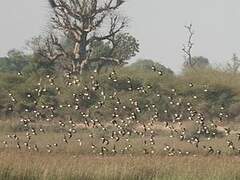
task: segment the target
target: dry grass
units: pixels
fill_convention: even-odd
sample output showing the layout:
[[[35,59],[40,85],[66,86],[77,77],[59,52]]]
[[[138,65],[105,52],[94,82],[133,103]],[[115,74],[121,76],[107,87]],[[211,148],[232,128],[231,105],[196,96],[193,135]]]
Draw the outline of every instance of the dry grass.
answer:
[[[195,179],[210,180],[226,179],[229,180],[236,180],[240,178],[240,169],[239,165],[240,161],[239,157],[224,156],[220,158],[211,156],[183,157],[150,156],[129,156],[129,155],[109,157],[101,157],[84,155],[76,156],[58,154],[48,154],[42,153],[38,154],[34,153],[24,153],[2,152],[0,154],[0,178],[3,179],[92,179],[96,180],[101,179],[142,179],[146,180],[150,179],[187,180]]]
[[[121,148],[128,144],[132,144],[132,151],[125,154],[110,155],[110,154],[102,156],[93,153],[90,146],[93,141],[98,147],[100,145],[96,137],[91,141],[88,136],[92,129],[79,129],[72,139],[66,144],[62,142],[62,132],[51,125],[52,129],[49,128],[46,134],[39,134],[36,136],[32,136],[31,145],[38,144],[40,152],[35,152],[32,150],[28,150],[23,146],[21,150],[17,150],[15,142],[9,140],[7,149],[1,142],[0,147],[0,179],[8,180],[19,179],[27,180],[30,179],[57,179],[96,180],[120,179],[125,180],[141,179],[146,180],[150,179],[163,180],[225,180],[235,180],[240,179],[240,157],[232,155],[227,149],[226,140],[230,139],[236,144],[238,143],[235,134],[225,137],[219,138],[215,138],[209,141],[205,138],[201,138],[200,147],[210,145],[215,149],[219,149],[223,150],[223,155],[219,156],[215,155],[209,155],[201,148],[198,149],[189,143],[179,141],[178,137],[169,138],[168,134],[160,127],[155,127],[155,131],[158,133],[156,137],[155,154],[151,155],[144,155],[142,151],[143,149],[143,139],[138,136],[131,137],[127,143],[123,138],[117,145],[117,152]],[[25,136],[18,124],[6,122],[0,122],[0,129],[2,129],[0,136],[0,142],[6,139],[8,134],[17,133],[21,140],[21,145]],[[167,156],[167,153],[163,151],[166,143],[176,149],[192,152],[188,156],[184,155],[179,155],[172,157]],[[59,143],[58,147],[52,149],[52,153],[47,153],[46,148],[46,144],[52,144]],[[79,137],[82,141],[82,146],[76,141]],[[101,131],[94,134],[101,137]],[[185,124],[190,130],[190,125],[186,123]]]

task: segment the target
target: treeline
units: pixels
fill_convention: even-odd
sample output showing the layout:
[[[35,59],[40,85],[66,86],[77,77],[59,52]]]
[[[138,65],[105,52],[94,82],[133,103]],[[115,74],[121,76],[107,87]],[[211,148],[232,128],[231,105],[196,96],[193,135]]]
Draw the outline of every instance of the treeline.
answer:
[[[74,110],[76,108],[83,112],[90,111],[93,113],[98,114],[99,118],[106,119],[114,116],[112,114],[115,101],[110,98],[116,93],[122,104],[129,104],[131,107],[131,99],[137,101],[141,110],[138,117],[141,119],[152,118],[154,114],[149,113],[148,109],[157,105],[157,109],[153,111],[163,118],[167,119],[171,119],[174,113],[178,113],[185,108],[177,105],[177,103],[184,103],[189,102],[193,103],[198,110],[204,112],[209,118],[219,117],[221,107],[224,107],[224,111],[230,116],[232,120],[238,120],[240,116],[240,76],[238,72],[238,59],[235,55],[231,63],[229,63],[227,68],[215,68],[210,65],[208,59],[201,57],[193,57],[194,68],[184,65],[182,73],[177,75],[170,69],[158,63],[151,60],[140,60],[132,64],[120,67],[107,66],[102,68],[100,72],[96,73],[90,70],[81,75],[74,76],[76,79],[69,77],[67,72],[63,72],[57,68],[55,64],[43,60],[37,55],[33,54],[27,55],[19,51],[13,50],[8,53],[8,56],[0,59],[0,115],[2,119],[16,116],[23,115],[28,111],[32,111],[46,107],[64,107],[60,110],[54,110],[54,113],[49,111],[49,115],[63,117],[67,114],[78,115]],[[92,74],[103,89],[96,91],[92,88],[96,86],[92,81],[91,76]],[[97,107],[102,106],[102,95],[103,91],[108,97],[104,103],[104,110],[100,112]],[[79,102],[74,104],[74,99],[77,93],[79,96]],[[176,106],[170,106],[169,104],[176,102]],[[40,86],[44,87],[39,95]],[[175,99],[171,102],[171,96]],[[40,118],[49,118],[50,116]],[[83,95],[88,93],[88,96]]]

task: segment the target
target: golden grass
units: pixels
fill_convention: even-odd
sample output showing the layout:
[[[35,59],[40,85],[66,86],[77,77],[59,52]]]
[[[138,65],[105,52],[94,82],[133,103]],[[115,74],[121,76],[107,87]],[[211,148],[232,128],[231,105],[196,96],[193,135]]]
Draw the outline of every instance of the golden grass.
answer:
[[[200,147],[210,145],[215,149],[220,149],[224,152],[221,156],[213,155],[209,155],[201,148],[198,149],[189,143],[179,141],[178,137],[169,138],[169,133],[163,132],[163,129],[154,129],[157,133],[156,138],[156,145],[153,146],[155,150],[155,154],[143,155],[143,139],[138,136],[133,136],[127,141],[122,139],[116,144],[117,152],[121,148],[128,144],[132,144],[132,151],[125,154],[107,155],[101,156],[96,153],[92,153],[91,146],[92,142],[100,148],[101,144],[98,140],[101,136],[101,131],[95,133],[96,137],[91,140],[88,136],[92,129],[78,129],[78,131],[69,142],[68,144],[63,143],[62,138],[63,133],[59,130],[49,128],[46,134],[40,133],[36,136],[32,135],[31,146],[36,143],[39,147],[39,153],[32,150],[28,150],[22,145],[24,140],[25,134],[20,128],[16,128],[17,124],[7,122],[0,122],[0,129],[3,129],[0,134],[0,142],[7,139],[8,141],[8,146],[6,149],[2,143],[0,145],[0,179],[8,180],[19,179],[27,180],[30,179],[59,179],[102,180],[114,179],[131,180],[135,179],[152,180],[213,180],[234,180],[240,179],[240,157],[234,155],[227,149],[226,140],[231,139],[237,146],[238,142],[235,134],[225,137],[219,138],[215,138],[209,141],[205,138],[201,138]],[[171,157],[167,156],[168,153],[163,150],[165,143],[176,149],[180,149],[184,152],[189,151],[191,155],[179,155]],[[8,140],[6,135],[16,133],[20,138],[22,147],[21,150],[17,150],[14,140]],[[47,153],[46,144],[52,144],[57,142],[60,146],[52,148],[52,153]],[[78,138],[82,139],[82,146],[79,147]],[[185,125],[190,129],[190,125],[186,121]],[[112,143],[107,148],[112,149]],[[13,132],[17,129],[20,132]],[[8,125],[12,126],[9,129]],[[150,148],[149,146],[144,148]]]
[[[192,179],[198,179],[211,180],[224,179],[231,180],[240,178],[240,157],[228,156],[216,157],[212,156],[180,157],[154,156],[145,155],[137,156],[129,156],[129,155],[109,157],[103,157],[83,155],[77,156],[57,154],[50,154],[42,153],[38,154],[34,153],[26,153],[0,152],[0,158],[1,178],[12,179],[14,177],[18,177],[24,179],[147,179],[175,179],[179,180]]]

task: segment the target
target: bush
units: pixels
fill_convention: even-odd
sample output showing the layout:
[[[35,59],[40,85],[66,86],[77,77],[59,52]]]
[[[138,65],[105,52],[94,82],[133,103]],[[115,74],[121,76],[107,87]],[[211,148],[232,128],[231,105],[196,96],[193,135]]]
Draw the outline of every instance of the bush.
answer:
[[[190,68],[179,75],[175,75],[171,73],[164,73],[161,77],[157,72],[153,72],[148,66],[145,68],[137,68],[139,64],[125,67],[115,68],[117,83],[108,78],[113,69],[109,69],[103,73],[94,75],[101,88],[97,90],[92,89],[93,85],[90,76],[92,73],[86,73],[81,76],[75,77],[70,79],[62,77],[62,73],[58,72],[54,81],[56,85],[50,85],[45,74],[32,73],[17,77],[17,73],[0,73],[0,115],[6,115],[6,110],[8,106],[13,105],[17,113],[23,113],[26,108],[32,110],[41,108],[42,105],[46,105],[58,107],[60,104],[66,106],[60,110],[56,110],[53,112],[62,117],[70,114],[76,118],[81,118],[81,111],[85,112],[89,109],[93,114],[102,119],[111,119],[113,108],[118,106],[115,99],[108,98],[116,92],[119,99],[133,111],[136,107],[130,103],[129,98],[139,102],[139,107],[142,111],[138,115],[140,119],[148,119],[152,117],[154,113],[158,113],[161,118],[171,119],[171,113],[180,113],[185,111],[187,102],[191,102],[197,110],[204,113],[208,117],[214,118],[218,115],[220,106],[224,106],[226,110],[228,109],[233,118],[238,116],[240,98],[240,78],[239,74],[234,75],[219,69],[208,68],[191,70]],[[37,84],[41,80],[42,85],[48,90],[39,96],[34,89],[39,88]],[[103,89],[107,98],[101,110],[95,108],[104,97],[100,94]],[[173,103],[180,101],[182,105],[178,107],[170,106],[168,96],[173,97]],[[10,91],[17,99],[16,105],[12,102],[8,95]],[[66,85],[67,82],[73,83],[74,78],[78,78],[78,84],[69,86]],[[35,105],[31,99],[25,98],[29,92],[37,102]],[[156,107],[150,114],[146,105],[152,106],[155,103]],[[88,92],[91,99],[84,97],[85,87],[89,88]],[[72,108],[65,107],[69,104],[72,106],[78,105],[80,110],[77,111]],[[121,111],[122,117],[130,116],[126,111]],[[75,102],[73,94],[78,96],[80,102]],[[60,89],[61,94],[59,96],[56,86]],[[140,92],[138,89],[143,89],[148,93]],[[170,114],[163,113],[166,108]],[[132,89],[130,89],[129,79],[131,81]],[[174,93],[171,89],[176,89],[176,96]],[[188,86],[190,82],[194,85],[192,87]],[[193,100],[193,96],[197,96],[197,100]]]
[[[239,119],[240,115],[240,102],[236,102],[236,103],[230,105],[229,109],[229,113],[233,119],[234,118]]]

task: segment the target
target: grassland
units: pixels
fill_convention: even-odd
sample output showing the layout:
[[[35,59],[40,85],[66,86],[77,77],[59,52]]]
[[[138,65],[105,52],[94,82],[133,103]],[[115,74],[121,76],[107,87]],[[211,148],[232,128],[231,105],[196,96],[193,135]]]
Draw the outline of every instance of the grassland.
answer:
[[[0,179],[71,179],[87,179],[91,180],[110,179],[142,179],[146,180],[150,179],[177,180],[194,180],[198,179],[207,180],[236,180],[240,178],[240,169],[239,165],[240,161],[240,157],[230,156],[224,156],[220,157],[208,156],[171,157],[163,156],[129,156],[129,155],[109,157],[102,157],[85,155],[73,156],[69,154],[61,154],[57,153],[53,154],[39,153],[41,154],[31,153],[24,153],[2,152],[1,151],[0,156],[1,161],[0,166],[1,167],[0,174]]]
[[[176,137],[170,138],[163,129],[159,128],[156,140],[156,146],[154,144],[155,154],[142,154],[142,139],[133,136],[126,143],[125,140],[120,141],[116,148],[120,148],[127,144],[132,144],[133,150],[123,154],[117,153],[116,155],[108,154],[101,156],[97,153],[92,153],[91,144],[93,142],[98,146],[97,136],[101,136],[101,132],[96,132],[96,138],[93,140],[89,140],[88,135],[91,131],[90,129],[80,128],[67,145],[62,142],[62,134],[61,130],[52,124],[50,129],[46,127],[48,132],[46,134],[42,133],[32,137],[31,144],[38,144],[39,148],[39,152],[35,152],[24,147],[17,149],[14,142],[7,139],[7,135],[15,133],[19,136],[23,144],[25,132],[22,131],[22,127],[17,122],[1,121],[0,126],[1,132],[0,141],[8,140],[8,148],[1,144],[0,147],[0,179],[8,180],[19,179],[27,180],[30,179],[64,179],[102,180],[115,179],[130,180],[141,179],[146,180],[150,179],[163,180],[232,180],[240,179],[240,157],[230,152],[226,147],[226,139],[232,140],[235,144],[238,143],[234,134],[227,137],[219,137],[209,140],[202,138],[200,144],[201,146],[211,144],[214,149],[218,148],[223,151],[222,155],[209,155],[202,149],[197,149],[187,142],[180,142]],[[191,155],[178,155],[170,157],[163,150],[165,143],[180,149],[184,152],[189,151]],[[52,144],[57,142],[59,147],[52,148],[52,152],[48,153],[46,149],[46,144]],[[81,147],[76,139],[80,138],[82,142]],[[237,123],[235,127],[237,130]]]

